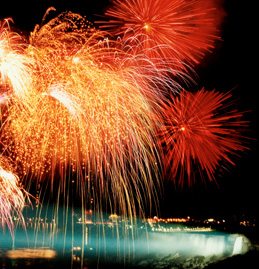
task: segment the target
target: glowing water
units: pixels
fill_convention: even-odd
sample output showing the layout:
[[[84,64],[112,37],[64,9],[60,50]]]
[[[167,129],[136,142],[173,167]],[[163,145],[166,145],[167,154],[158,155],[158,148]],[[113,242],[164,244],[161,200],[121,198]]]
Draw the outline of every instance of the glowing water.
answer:
[[[240,254],[244,254],[249,250],[250,244],[249,240],[243,235],[239,234],[232,234],[214,231],[196,231],[192,232],[188,231],[162,232],[154,232],[140,226],[135,229],[134,237],[130,236],[131,232],[130,228],[121,227],[117,225],[105,224],[102,225],[93,223],[89,224],[76,223],[73,230],[70,226],[65,229],[59,228],[55,230],[49,225],[45,225],[38,229],[28,228],[26,231],[21,228],[17,229],[13,241],[8,231],[0,231],[0,249],[40,248],[45,247],[55,250],[58,255],[71,255],[75,253],[104,258],[123,258],[128,256],[132,259],[144,259],[148,256],[157,255],[163,256],[172,255],[191,257],[201,256],[206,257],[219,257],[220,259]]]

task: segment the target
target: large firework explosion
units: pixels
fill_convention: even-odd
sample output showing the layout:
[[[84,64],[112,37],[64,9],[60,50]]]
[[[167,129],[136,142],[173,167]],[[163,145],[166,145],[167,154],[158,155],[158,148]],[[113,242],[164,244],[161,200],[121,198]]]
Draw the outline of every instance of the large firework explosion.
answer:
[[[25,99],[21,100],[15,96],[12,97],[7,118],[2,127],[2,140],[7,150],[20,168],[23,176],[32,174],[35,179],[41,181],[48,175],[53,183],[58,172],[61,190],[66,190],[64,183],[73,172],[75,179],[79,184],[82,197],[90,190],[85,190],[85,186],[94,181],[94,186],[99,186],[96,190],[97,201],[102,196],[107,196],[114,206],[112,210],[128,216],[136,216],[134,198],[140,210],[145,200],[151,203],[155,191],[154,184],[158,170],[157,163],[158,157],[155,138],[156,120],[158,116],[145,96],[151,95],[151,88],[142,76],[137,74],[136,70],[140,71],[140,65],[133,68],[133,64],[126,64],[126,53],[124,65],[115,66],[116,56],[124,54],[117,49],[102,45],[104,37],[100,31],[82,26],[84,20],[80,15],[68,13],[57,17],[42,27],[36,27],[30,38],[30,43],[26,52],[30,60],[35,63],[34,68],[31,73],[31,83]],[[153,103],[159,95],[153,91],[152,95]],[[79,23],[81,27],[75,27]]]
[[[171,65],[174,64],[174,69],[185,69],[194,63],[198,64],[206,52],[211,51],[214,46],[215,40],[219,40],[219,26],[221,22],[223,13],[220,8],[219,1],[211,0],[153,0],[149,1],[143,0],[114,0],[112,6],[105,13],[109,20],[100,22],[101,26],[124,39],[129,39],[129,36],[140,41],[144,48],[144,53],[169,61]]]
[[[160,131],[160,138],[165,150],[164,156],[166,169],[169,170],[172,178],[181,185],[188,184],[189,186],[193,183],[197,169],[201,177],[204,173],[210,181],[215,179],[215,173],[221,164],[226,163],[235,164],[232,160],[233,155],[237,155],[237,152],[247,149],[244,145],[244,137],[240,132],[247,127],[248,123],[244,120],[243,113],[236,110],[231,102],[231,93],[222,93],[215,91],[208,91],[202,89],[194,93],[182,91],[179,96],[172,97],[172,102],[165,106],[164,111],[164,123]]]

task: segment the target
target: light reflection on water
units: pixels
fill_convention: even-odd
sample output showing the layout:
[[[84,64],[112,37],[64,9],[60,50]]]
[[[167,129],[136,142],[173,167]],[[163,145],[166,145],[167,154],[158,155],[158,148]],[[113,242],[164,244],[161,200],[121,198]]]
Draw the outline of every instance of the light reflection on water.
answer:
[[[17,224],[13,238],[8,230],[0,229],[0,266],[7,269],[16,268],[60,268],[64,269],[73,268],[87,269],[100,268],[141,268],[145,267],[160,268],[203,268],[209,264],[232,256],[246,253],[249,249],[251,244],[245,236],[238,234],[233,234],[215,231],[208,229],[198,229],[172,224],[166,227],[151,227],[146,221],[138,220],[133,225],[125,219],[116,219],[104,218],[100,220],[98,216],[91,215],[87,221],[80,221],[80,215],[75,211],[67,213],[68,219],[61,215],[54,219],[52,210],[46,210],[46,212],[41,211],[41,217],[37,216],[32,212],[27,215],[26,229]]]
[[[0,262],[1,268],[60,268],[64,269],[69,268],[91,269],[96,268],[109,268],[124,267],[135,268],[146,267],[156,263],[160,264],[159,268],[165,268],[169,266],[177,268],[186,268],[186,263],[189,263],[188,268],[203,268],[209,264],[232,256],[246,253],[250,247],[250,242],[245,236],[238,234],[232,234],[214,231],[176,232],[153,232],[146,229],[137,229],[134,238],[124,235],[126,230],[107,226],[104,234],[100,233],[100,226],[92,224],[85,225],[80,224],[74,226],[73,232],[69,231],[64,234],[62,229],[55,232],[45,229],[38,230],[30,229],[25,230],[21,228],[16,229],[14,241],[8,232],[0,231]]]

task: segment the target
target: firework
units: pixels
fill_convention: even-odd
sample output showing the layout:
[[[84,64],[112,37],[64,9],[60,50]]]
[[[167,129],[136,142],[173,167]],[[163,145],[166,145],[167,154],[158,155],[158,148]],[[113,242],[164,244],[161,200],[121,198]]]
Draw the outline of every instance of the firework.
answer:
[[[105,14],[110,19],[107,21],[102,21],[98,22],[102,28],[106,28],[123,39],[134,35],[134,39],[138,39],[143,46],[143,52],[147,54],[152,54],[154,58],[159,57],[173,64],[175,69],[187,68],[190,64],[197,63],[202,59],[205,53],[211,50],[214,46],[214,42],[219,39],[219,26],[222,19],[222,12],[220,8],[219,1],[209,0],[148,0],[129,0],[125,1],[119,0],[114,0],[112,7],[108,8]]]
[[[53,184],[58,173],[62,190],[68,189],[65,185],[68,177],[79,185],[83,197],[88,191],[85,187],[92,183],[95,187],[96,197],[107,196],[107,203],[114,200],[114,210],[130,216],[136,215],[136,209],[133,201],[136,194],[139,209],[146,198],[151,203],[154,190],[154,176],[157,172],[157,151],[155,147],[155,120],[158,116],[151,107],[149,101],[145,98],[143,84],[148,90],[148,82],[144,82],[139,74],[134,80],[132,74],[136,74],[129,65],[115,66],[117,55],[112,48],[103,45],[106,41],[99,42],[102,33],[91,28],[87,31],[73,27],[80,16],[70,13],[58,17],[41,28],[36,27],[31,36],[27,53],[37,65],[35,71],[31,73],[32,81],[26,101],[30,104],[30,108],[20,105],[21,101],[14,96],[12,100],[13,105],[9,107],[8,116],[2,129],[2,141],[22,171],[22,176],[31,174],[40,181],[50,176]]]
[[[11,20],[6,19],[1,23],[0,21],[0,88],[0,95],[4,97],[12,94],[16,95],[19,99],[24,99],[30,86],[31,80],[32,63],[29,59],[24,53],[26,45],[24,41],[20,35],[11,31],[9,24]],[[25,102],[25,100],[22,101]]]
[[[232,158],[239,151],[247,149],[243,144],[243,138],[240,132],[241,128],[247,127],[247,122],[243,118],[243,113],[239,112],[235,109],[231,107],[231,93],[221,93],[214,91],[208,91],[202,89],[195,93],[182,91],[179,96],[172,98],[172,103],[165,106],[164,119],[164,124],[161,129],[161,142],[163,143],[165,151],[165,163],[167,168],[172,173],[172,177],[182,185],[185,183],[185,178],[190,186],[197,169],[202,175],[204,172],[211,181],[215,178],[215,172],[219,165],[225,162],[234,165]]]
[[[24,223],[22,212],[23,208],[24,208],[27,195],[20,184],[17,176],[11,171],[11,167],[7,164],[6,159],[0,156],[0,217],[0,222],[3,229],[7,226],[13,236],[14,234],[14,229],[15,225],[14,220],[15,216],[22,223]]]

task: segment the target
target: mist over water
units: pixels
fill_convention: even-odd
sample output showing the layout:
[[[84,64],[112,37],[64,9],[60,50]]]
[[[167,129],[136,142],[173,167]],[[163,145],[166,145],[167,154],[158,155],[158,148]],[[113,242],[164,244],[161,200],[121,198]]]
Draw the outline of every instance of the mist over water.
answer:
[[[168,264],[173,265],[177,268],[186,268],[188,263],[188,268],[203,268],[208,265],[236,255],[242,255],[248,252],[251,248],[251,244],[248,238],[241,234],[234,234],[199,228],[195,229],[172,225],[170,225],[170,230],[164,231],[159,231],[152,229],[147,221],[138,221],[134,224],[126,222],[111,221],[81,223],[80,221],[73,222],[72,225],[64,225],[61,220],[58,225],[54,220],[28,225],[26,229],[18,225],[13,238],[8,230],[0,230],[0,262],[3,268],[25,268],[40,268],[41,266],[45,268],[55,268],[55,266],[66,268],[97,268],[97,266],[104,268],[111,266],[142,267],[155,267],[165,268]]]

